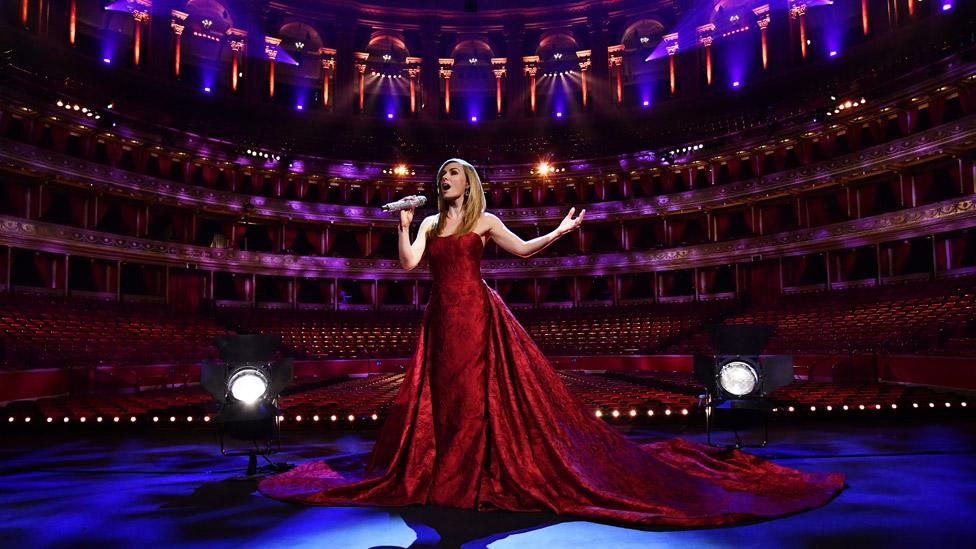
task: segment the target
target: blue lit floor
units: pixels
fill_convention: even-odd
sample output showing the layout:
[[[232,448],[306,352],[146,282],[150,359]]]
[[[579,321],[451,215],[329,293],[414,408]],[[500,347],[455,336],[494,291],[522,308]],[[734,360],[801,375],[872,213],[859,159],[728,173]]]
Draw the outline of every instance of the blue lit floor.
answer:
[[[254,481],[228,480],[242,471],[246,459],[220,457],[212,432],[100,433],[3,436],[0,448],[0,547],[307,547],[342,548],[423,547],[505,548],[792,547],[970,547],[976,537],[976,428],[970,418],[943,419],[774,425],[771,446],[759,453],[802,470],[837,471],[847,474],[849,487],[826,507],[775,520],[727,528],[688,530],[632,529],[540,513],[483,513],[433,508],[392,509],[301,507],[268,500],[256,492]],[[356,470],[369,451],[375,432],[285,432],[284,451],[275,458],[295,463],[325,455],[336,469]],[[676,434],[701,441],[700,428],[669,427],[633,429],[628,435],[639,441]]]

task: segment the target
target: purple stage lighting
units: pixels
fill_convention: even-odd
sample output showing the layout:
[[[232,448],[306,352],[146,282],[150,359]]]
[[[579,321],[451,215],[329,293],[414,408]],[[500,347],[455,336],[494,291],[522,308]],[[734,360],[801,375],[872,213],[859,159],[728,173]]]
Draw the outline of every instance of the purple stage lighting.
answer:
[[[476,122],[478,121],[478,117],[476,116],[471,116],[470,119],[471,122]]]
[[[211,92],[211,88],[208,86],[206,87],[204,87],[203,90],[205,93],[209,93]]]
[[[387,119],[391,119],[391,121],[394,117],[394,114],[392,113],[387,113]]]
[[[942,5],[942,11],[948,11],[952,9],[953,5],[951,2],[944,2]]]
[[[563,115],[564,114],[560,111],[555,113],[557,118],[561,118]]]
[[[833,57],[837,56],[838,52],[836,50],[832,50],[829,52],[829,56],[832,57]]]
[[[296,106],[296,110],[302,111],[304,108],[305,107],[301,104],[297,104]]]
[[[738,81],[734,81],[732,84],[733,87],[736,88],[740,86],[740,82]]]
[[[112,60],[108,57],[105,57],[101,60],[106,64],[111,64]]]
[[[642,104],[645,108],[646,107],[650,106],[650,101],[648,100],[644,100]]]

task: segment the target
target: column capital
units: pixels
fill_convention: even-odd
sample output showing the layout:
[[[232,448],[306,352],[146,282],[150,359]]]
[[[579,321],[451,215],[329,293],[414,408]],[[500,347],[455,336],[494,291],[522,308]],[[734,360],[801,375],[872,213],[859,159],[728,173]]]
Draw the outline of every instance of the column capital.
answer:
[[[580,50],[576,52],[578,63],[581,71],[587,71],[591,66],[591,50]]]
[[[454,62],[454,58],[438,58],[439,72],[439,76],[446,79],[450,79],[452,75],[452,69]]]
[[[714,39],[713,34],[716,27],[713,23],[708,23],[708,24],[697,27],[696,30],[700,44],[704,47],[710,47],[712,44]]]
[[[523,70],[527,76],[535,76],[538,70],[538,64],[540,60],[539,56],[533,55],[531,56],[525,56],[522,58],[524,65]]]
[[[753,13],[757,16],[757,24],[761,30],[767,28],[770,22],[770,8],[769,4],[765,4],[752,9]]]
[[[608,46],[607,50],[608,52],[608,61],[611,66],[617,66],[622,64],[623,60],[623,53],[626,47],[622,44],[618,44],[616,45]]]
[[[280,38],[276,38],[268,36],[265,36],[264,43],[264,52],[268,60],[275,61],[276,57],[278,53],[278,47],[282,41]]]
[[[244,49],[247,32],[241,29],[234,28],[230,28],[226,31],[225,35],[228,44],[232,51],[239,53]]]
[[[491,63],[493,72],[496,78],[500,78],[506,76],[506,70],[507,58],[503,57],[498,57],[490,59]]]
[[[804,16],[806,11],[807,7],[806,3],[802,2],[790,1],[790,17],[793,19],[798,18]]]
[[[668,55],[674,55],[678,53],[679,49],[679,33],[675,32],[676,33],[666,34],[663,38]]]

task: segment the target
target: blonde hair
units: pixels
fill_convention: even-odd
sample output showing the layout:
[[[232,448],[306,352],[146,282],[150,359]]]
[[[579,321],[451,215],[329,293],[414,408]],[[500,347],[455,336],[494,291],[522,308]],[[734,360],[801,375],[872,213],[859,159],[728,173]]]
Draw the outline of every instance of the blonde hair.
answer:
[[[460,165],[466,177],[469,188],[463,200],[463,214],[461,223],[453,236],[460,236],[473,230],[478,220],[485,211],[486,207],[486,198],[480,177],[473,165],[464,160],[457,158],[451,158],[444,162],[438,170],[435,179],[435,189],[438,189],[437,198],[438,213],[436,222],[432,225],[428,232],[428,236],[439,236],[446,222],[446,214],[448,210],[448,204],[439,191],[441,179],[448,164],[455,163]]]

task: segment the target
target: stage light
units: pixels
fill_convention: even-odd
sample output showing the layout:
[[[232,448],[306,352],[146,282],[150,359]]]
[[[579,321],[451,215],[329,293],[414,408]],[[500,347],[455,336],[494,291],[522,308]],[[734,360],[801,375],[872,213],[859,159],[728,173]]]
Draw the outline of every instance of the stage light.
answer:
[[[629,412],[630,417],[636,417],[637,413],[637,411],[632,409]]]
[[[176,420],[175,416],[171,416],[170,419],[171,423],[175,422]]]
[[[297,415],[295,418],[295,419],[297,422],[301,422],[302,421],[302,417],[301,415]]]
[[[897,409],[897,404],[893,404],[895,403],[891,404],[891,408],[893,409]]]
[[[648,416],[651,417],[654,415],[654,411],[652,410],[648,410]]]
[[[666,409],[665,411],[665,415],[670,416],[672,412],[670,409]]]
[[[470,119],[471,122],[476,122],[478,121],[478,117],[476,116],[471,116]]]
[[[131,417],[130,418],[130,422],[134,423],[135,422],[137,421],[137,418],[133,416]],[[83,417],[82,419],[84,419]]]
[[[738,81],[734,81],[732,84],[733,87],[738,87],[740,86],[740,82]]]
[[[557,118],[561,118],[563,115],[563,113],[561,111],[557,111],[555,115]]]
[[[320,420],[320,416],[316,415],[313,416],[313,421],[318,422]]]
[[[378,419],[378,415],[375,413],[374,412],[371,416],[371,419],[374,420],[374,421]]]
[[[760,422],[764,425],[762,442],[758,446],[765,446],[768,440],[768,422],[767,413],[770,407],[765,398],[769,393],[793,381],[793,360],[791,356],[760,356],[761,351],[772,334],[773,328],[769,326],[737,325],[714,325],[707,328],[715,352],[715,356],[694,355],[694,377],[706,388],[706,429],[708,444],[712,445],[711,434],[714,414],[736,433],[735,447],[743,446],[737,430]],[[794,408],[790,406],[787,411],[793,412]]]
[[[847,405],[843,405],[842,409],[846,411],[849,410],[849,406]]]
[[[25,417],[24,419],[25,423],[30,423],[31,419],[30,417]]]
[[[826,405],[826,409],[827,411],[831,411],[833,410],[832,406],[828,405],[827,407]]]
[[[193,417],[192,416],[188,416],[187,418],[187,422],[189,423],[193,421]]]
[[[208,86],[206,87],[204,87],[203,90],[205,93],[209,93],[211,92],[211,88]]]
[[[387,119],[392,119],[394,118],[394,114],[392,113],[387,113]]]
[[[203,362],[201,369],[201,384],[218,402],[219,411],[214,420],[219,424],[221,454],[226,455],[245,455],[249,457],[247,475],[256,474],[256,456],[274,453],[274,443],[279,440],[279,411],[277,405],[278,396],[291,380],[293,376],[293,365],[291,359],[273,361],[272,357],[281,344],[281,337],[277,335],[258,334],[254,335],[219,336],[214,339],[223,363]],[[242,441],[253,442],[253,446],[245,451],[228,451],[225,442],[225,434]]]
[[[796,409],[792,406],[789,406],[788,409],[789,412],[794,412],[795,410]]]
[[[620,412],[617,410],[613,410],[611,414],[614,418],[618,418],[620,416]]]
[[[52,423],[53,422],[53,418],[52,417],[48,417],[47,420],[48,423]]]
[[[648,107],[650,105],[650,101],[648,100],[644,100],[642,103],[642,104],[644,107]]]
[[[105,57],[101,60],[106,64],[111,64],[112,60],[108,57]]]
[[[602,411],[601,410],[597,410],[595,411],[595,415],[597,418],[601,418],[603,415]]]
[[[83,416],[78,420],[82,423],[85,423],[87,419],[87,418]]]
[[[205,421],[203,422],[209,422],[211,420],[210,416],[204,416],[203,420]]]
[[[296,104],[296,110],[302,111],[304,108],[302,104],[298,104],[297,106]]]
[[[13,417],[9,417],[7,421],[11,423],[15,421],[15,418]]]
[[[829,52],[829,56],[832,57],[833,57],[837,56],[838,52],[836,50],[832,50]]]
[[[942,11],[948,11],[952,9],[953,5],[953,4],[949,2],[946,2],[942,4]]]
[[[866,409],[864,408],[866,407],[862,404],[863,405],[859,405],[859,409],[862,410]]]
[[[334,422],[337,421],[337,416],[335,415],[331,415],[330,418],[330,420]]]
[[[96,418],[96,421],[100,423],[103,421],[103,418],[100,416]]]
[[[350,422],[353,422],[355,418],[354,415],[351,414],[347,416],[347,420]]]
[[[154,423],[158,423],[159,419],[158,416],[154,416],[152,419],[152,420]]]

